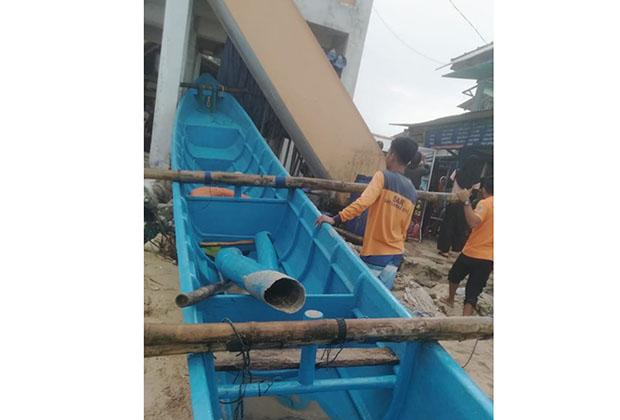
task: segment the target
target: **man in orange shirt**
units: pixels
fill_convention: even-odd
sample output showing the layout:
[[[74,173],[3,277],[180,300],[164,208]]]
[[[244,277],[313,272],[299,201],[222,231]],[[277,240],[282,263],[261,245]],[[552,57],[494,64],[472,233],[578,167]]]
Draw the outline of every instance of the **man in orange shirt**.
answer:
[[[350,220],[358,216],[368,208],[368,217],[363,240],[363,246],[360,254],[361,258],[378,277],[388,289],[392,288],[398,267],[402,260],[407,230],[410,223],[416,200],[416,191],[411,181],[403,175],[406,167],[415,156],[418,150],[418,145],[410,137],[399,137],[392,141],[389,152],[386,157],[386,171],[377,171],[368,186],[357,200],[341,211],[334,218],[322,214],[316,221],[317,226],[324,222],[334,224]]]
[[[489,276],[493,269],[493,177],[487,177],[482,180],[481,185],[482,199],[473,210],[469,198],[472,190],[462,190],[456,193],[463,204],[466,221],[472,230],[461,253],[453,265],[448,275],[449,285],[449,298],[442,300],[450,306],[453,305],[456,291],[460,282],[469,274],[466,286],[463,313],[464,317],[472,315],[479,296],[486,284]]]

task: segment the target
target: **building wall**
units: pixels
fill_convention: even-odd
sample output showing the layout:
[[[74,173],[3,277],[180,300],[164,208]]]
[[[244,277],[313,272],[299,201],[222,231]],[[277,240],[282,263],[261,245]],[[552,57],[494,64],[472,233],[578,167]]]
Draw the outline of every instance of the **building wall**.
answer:
[[[308,21],[316,26],[311,26],[322,46],[327,47],[334,46],[339,52],[344,54],[347,60],[347,65],[343,71],[341,79],[349,94],[353,97],[360,66],[362,54],[372,7],[372,0],[294,0],[302,15]],[[221,43],[225,42],[226,35],[206,1],[194,2],[194,10],[193,29],[198,37]],[[148,40],[155,40],[163,25],[165,0],[144,0],[145,36]],[[322,32],[316,25],[335,30],[343,35],[342,37],[327,30]],[[336,40],[331,42],[330,37]]]
[[[150,161],[152,167],[167,167],[169,160],[169,150],[173,119],[180,90],[178,86],[179,81],[192,82],[198,74],[200,67],[200,51],[207,45],[218,49],[226,40],[226,34],[216,17],[208,2],[204,0],[144,0],[144,31],[145,41],[162,43],[162,48],[153,121]],[[372,0],[294,0],[301,14],[309,24],[319,42],[325,48],[334,48],[346,57],[347,64],[342,73],[341,78],[343,85],[352,98],[354,93],[372,6]],[[165,14],[167,4],[179,13]],[[181,22],[180,10],[184,10],[186,22]],[[164,21],[173,23],[168,25],[168,32],[164,31]],[[162,72],[164,66],[168,71]]]
[[[347,59],[347,65],[342,74],[342,81],[349,94],[353,96],[357,80],[365,40],[372,7],[373,0],[294,0],[302,15],[309,22],[339,31],[348,35],[345,51],[342,51]]]

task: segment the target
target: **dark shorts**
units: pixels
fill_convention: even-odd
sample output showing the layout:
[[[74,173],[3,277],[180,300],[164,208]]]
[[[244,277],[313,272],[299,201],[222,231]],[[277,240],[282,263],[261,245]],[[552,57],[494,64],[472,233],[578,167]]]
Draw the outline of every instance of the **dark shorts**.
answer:
[[[459,284],[468,274],[469,276],[466,286],[464,302],[472,305],[476,305],[478,297],[484,288],[493,269],[493,261],[480,259],[469,257],[461,253],[453,265],[449,272],[448,279],[450,283]]]

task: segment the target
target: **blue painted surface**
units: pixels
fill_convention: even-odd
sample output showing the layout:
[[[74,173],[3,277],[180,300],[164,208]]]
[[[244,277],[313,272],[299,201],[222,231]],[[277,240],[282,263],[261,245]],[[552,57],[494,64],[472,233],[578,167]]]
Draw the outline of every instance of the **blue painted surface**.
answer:
[[[279,270],[279,265],[277,255],[274,248],[268,232],[258,232],[255,237],[255,246],[257,257],[258,263],[267,269],[272,270]]]
[[[323,311],[324,318],[385,317],[412,317],[380,283],[333,229],[324,223],[319,229],[313,225],[319,212],[301,190],[249,187],[237,188],[237,197],[189,197],[190,190],[201,185],[173,183],[173,192],[180,288],[184,292],[221,280],[214,262],[199,246],[199,241],[229,241],[255,238],[260,232],[268,232],[277,258],[278,270],[300,281],[306,289],[306,302],[302,310],[293,314],[282,313],[247,295],[228,294],[215,296],[197,305],[183,309],[184,321],[189,323],[218,322],[227,317],[234,322],[253,321],[300,320],[307,309]],[[271,386],[283,394],[305,393],[291,396],[301,401],[315,400],[331,418],[352,419],[381,419],[388,413],[392,418],[425,419],[492,419],[492,403],[445,351],[437,343],[385,343],[376,345],[390,347],[401,359],[402,367],[380,366],[317,369],[313,385],[301,385],[296,379],[298,373],[261,372],[266,378],[271,373],[278,382]],[[215,111],[208,111],[195,99],[195,90],[189,90],[180,101],[173,137],[172,154],[172,169],[226,171],[283,176],[287,174],[238,103],[227,93],[222,96]],[[211,354],[188,356],[194,418],[199,419],[225,418],[232,413],[231,407],[218,404],[218,393],[235,390],[234,374],[215,371]],[[257,259],[260,252],[253,246],[239,247],[248,257]],[[365,386],[378,378],[394,378],[381,383],[381,388]],[[211,77],[203,76],[198,83],[216,83]],[[250,384],[250,391],[258,387]],[[251,198],[240,198],[241,193]]]
[[[318,346],[315,344],[310,344],[301,347],[300,362],[298,377],[298,381],[303,385],[309,385],[314,382],[316,375],[316,358]],[[303,320],[317,320],[323,318],[323,313],[315,310],[304,312]]]
[[[396,383],[396,375],[385,375],[383,376],[376,376],[341,379],[323,379],[315,381],[313,384],[306,385],[302,384],[297,381],[281,381],[268,384],[262,383],[253,383],[245,386],[245,394],[249,397],[254,397],[260,395],[299,394],[321,392],[327,391],[331,392],[341,390],[364,389],[387,388],[393,388]],[[235,399],[239,394],[239,385],[223,385],[218,388],[220,398],[229,399]]]
[[[297,280],[289,278],[283,273],[272,270],[266,270],[266,267],[250,257],[243,256],[242,251],[236,247],[227,247],[219,251],[215,259],[216,267],[225,278],[232,281],[258,299],[266,304],[287,313],[294,313],[300,310],[305,302],[305,289]],[[269,288],[275,287],[283,282],[288,283],[294,289],[297,294],[287,294],[297,298],[290,302],[284,302],[280,299],[267,300]],[[276,252],[272,249],[271,242],[267,241],[259,241],[256,252],[257,258],[261,259],[268,264],[277,265],[271,254]]]

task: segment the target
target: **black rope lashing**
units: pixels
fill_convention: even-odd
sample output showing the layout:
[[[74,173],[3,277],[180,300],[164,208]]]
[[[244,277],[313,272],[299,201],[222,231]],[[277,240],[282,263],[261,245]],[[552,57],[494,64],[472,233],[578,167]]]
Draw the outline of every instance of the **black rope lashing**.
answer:
[[[237,398],[231,401],[226,401],[220,400],[220,403],[225,404],[236,404],[234,411],[234,420],[243,419],[244,415],[244,406],[243,401],[247,384],[252,382],[252,374],[250,368],[251,362],[250,353],[251,347],[245,343],[242,337],[238,332],[233,322],[229,318],[225,318],[221,321],[229,323],[239,343],[240,351],[237,356],[241,355],[243,360],[243,366],[241,370],[237,372],[232,384],[236,384],[239,377],[241,377],[241,381],[239,385],[239,392]]]
[[[334,344],[339,344],[339,348],[333,359],[330,360],[330,356],[332,349],[331,344],[324,348],[322,353],[321,360],[326,359],[325,366],[326,367],[335,362],[337,358],[344,348],[346,340],[347,331],[346,322],[343,318],[337,318],[336,320],[338,328],[338,334]]]
[[[243,360],[243,365],[241,370],[237,371],[233,384],[236,384],[240,376],[241,377],[241,381],[239,385],[239,392],[236,399],[228,401],[220,400],[220,404],[237,404],[234,411],[234,420],[240,420],[244,418],[244,406],[243,402],[245,395],[247,384],[255,382],[250,368],[251,366],[251,359],[250,354],[251,346],[244,341],[242,337],[238,332],[233,322],[229,318],[225,318],[221,321],[229,323],[237,339],[238,344],[234,346],[239,348],[239,352],[237,356],[241,355]],[[274,383],[273,377],[271,380],[264,380],[258,381],[258,398],[263,394],[267,393]],[[265,391],[261,390],[260,385],[264,383],[268,383]]]

